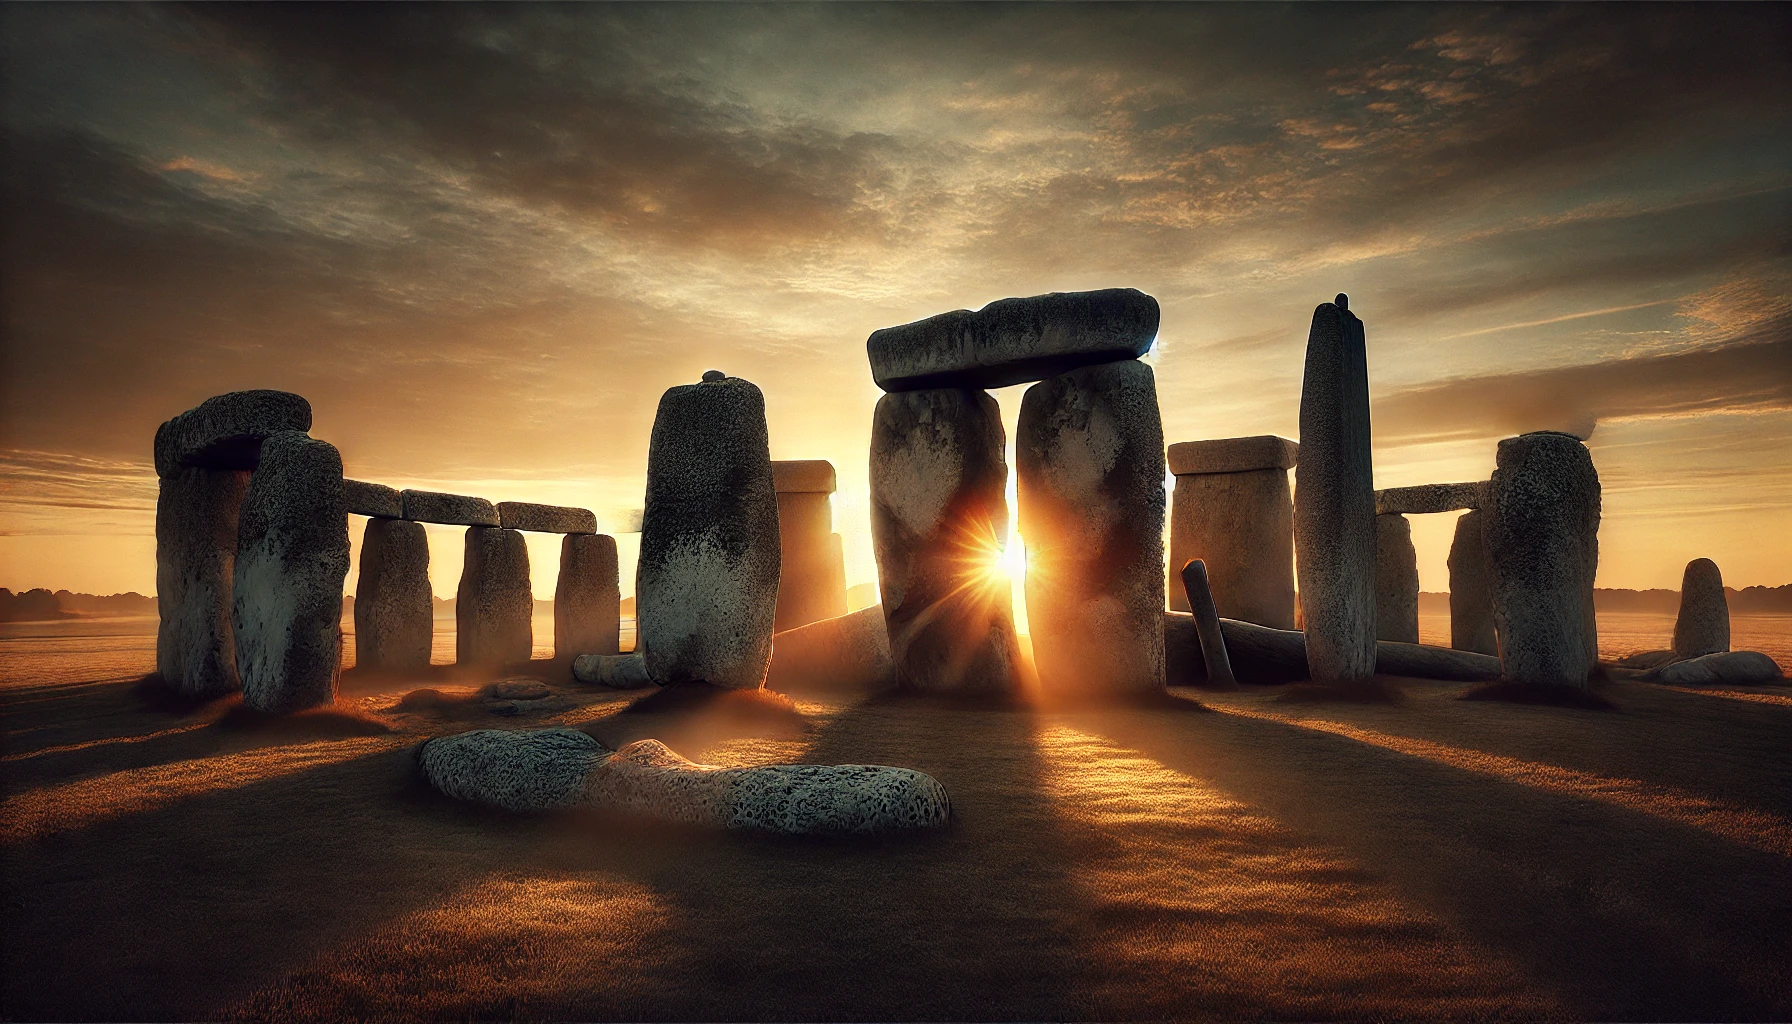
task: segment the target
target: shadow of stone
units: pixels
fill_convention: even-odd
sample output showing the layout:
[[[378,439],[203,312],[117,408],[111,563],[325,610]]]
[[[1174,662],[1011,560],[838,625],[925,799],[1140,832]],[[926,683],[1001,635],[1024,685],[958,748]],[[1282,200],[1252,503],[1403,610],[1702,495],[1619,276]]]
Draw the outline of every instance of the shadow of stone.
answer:
[[[1458,698],[1465,701],[1493,701],[1592,710],[1616,710],[1616,705],[1596,692],[1565,687],[1506,681],[1500,681],[1473,687]]]
[[[1295,683],[1282,688],[1273,698],[1274,703],[1291,704],[1401,704],[1405,699],[1404,691],[1385,677],[1378,676],[1367,681],[1356,683]]]

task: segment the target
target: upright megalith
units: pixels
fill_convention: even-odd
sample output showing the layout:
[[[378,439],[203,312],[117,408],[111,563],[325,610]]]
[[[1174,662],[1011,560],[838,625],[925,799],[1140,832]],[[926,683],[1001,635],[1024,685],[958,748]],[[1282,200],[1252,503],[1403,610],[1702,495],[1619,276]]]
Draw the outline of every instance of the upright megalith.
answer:
[[[522,533],[497,527],[474,526],[466,530],[462,573],[457,591],[456,614],[456,651],[458,664],[488,667],[529,660],[533,647],[532,620],[533,600],[528,552]]]
[[[1299,593],[1310,674],[1317,682],[1365,682],[1375,671],[1375,588],[1376,534],[1365,338],[1362,322],[1347,309],[1347,297],[1340,293],[1335,302],[1319,304],[1314,313],[1307,348],[1300,409],[1300,457],[1296,472],[1294,521]]]
[[[1157,335],[1161,313],[1154,297],[1128,287],[997,300],[977,311],[955,310],[905,325],[878,330],[869,337],[867,349],[874,380],[886,392],[955,388],[996,388],[1041,379],[1079,367],[1135,358],[1146,353]]]
[[[236,660],[246,706],[259,712],[284,713],[332,702],[340,670],[343,585],[350,565],[346,505],[341,458],[336,448],[296,430],[271,434],[260,446],[260,463],[252,475],[241,508],[233,584],[233,619],[236,637]]]
[[[1203,560],[1219,615],[1283,629],[1294,627],[1293,501],[1287,471],[1297,463],[1299,445],[1285,438],[1265,435],[1170,444],[1167,454],[1168,468],[1175,478],[1171,517],[1169,594],[1172,610],[1190,610],[1177,568],[1196,558]]]
[[[167,686],[186,696],[198,698],[217,696],[241,689],[235,658],[235,640],[232,622],[232,595],[239,512],[251,475],[246,471],[180,467],[160,478],[156,515],[157,583],[159,619],[156,652],[157,670]]]
[[[1493,615],[1491,569],[1483,536],[1484,513],[1473,509],[1458,518],[1448,558],[1451,648],[1486,655],[1498,655],[1498,645]]]
[[[1165,456],[1154,375],[1145,363],[1129,360],[1071,370],[1033,386],[1023,396],[1017,431],[1018,491],[1021,531],[1027,546],[1026,596],[1031,635],[1041,688],[1057,694],[1111,694],[1151,692],[1164,687],[1163,616],[1166,584],[1163,549]]]
[[[1730,619],[1721,573],[1715,562],[1707,558],[1698,558],[1689,562],[1684,570],[1679,609],[1674,631],[1673,650],[1678,657],[1688,659],[1708,654],[1730,651]]]
[[[1418,644],[1418,605],[1419,583],[1416,553],[1411,537],[1411,526],[1403,514],[1390,513],[1375,515],[1376,543],[1375,596],[1376,639]]]
[[[825,460],[773,461],[772,467],[778,507],[781,553],[781,572],[774,629],[778,632],[846,613],[845,579],[841,538],[833,532],[831,498],[837,484],[833,465]]]
[[[422,524],[393,518],[371,518],[362,535],[358,579],[354,608],[356,668],[392,672],[418,671],[429,667],[433,638],[433,596],[428,572],[430,556],[426,533]]]
[[[753,383],[711,370],[697,384],[672,387],[661,397],[651,436],[640,554],[637,571],[638,633],[650,675],[661,685],[702,682],[729,688],[759,689],[769,663],[780,573],[778,508],[773,482],[763,395]]]
[[[932,389],[886,394],[875,407],[869,458],[872,531],[884,620],[898,684],[906,689],[933,692],[1005,691],[1014,687],[1019,656],[1012,616],[1011,582],[1000,570],[1000,555],[1008,542],[1005,437],[996,401],[985,392],[969,389]]]
[[[572,658],[584,654],[613,655],[620,653],[620,593],[617,545],[613,536],[597,534],[569,534],[562,541],[559,572],[554,600],[555,658]]]
[[[1492,601],[1504,676],[1514,682],[1585,688],[1598,655],[1593,608],[1593,591],[1598,559],[1597,537],[1600,515],[1600,484],[1589,452],[1577,436],[1544,430],[1501,441],[1484,511],[1483,533],[1492,570]]]

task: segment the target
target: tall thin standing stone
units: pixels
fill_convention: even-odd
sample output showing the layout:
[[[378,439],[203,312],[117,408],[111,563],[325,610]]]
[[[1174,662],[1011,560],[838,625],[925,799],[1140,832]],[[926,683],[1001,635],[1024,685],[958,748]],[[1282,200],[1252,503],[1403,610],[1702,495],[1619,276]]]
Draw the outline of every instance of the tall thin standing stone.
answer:
[[[1575,436],[1546,430],[1500,441],[1482,529],[1493,573],[1492,600],[1504,675],[1510,681],[1585,689],[1598,654],[1593,608],[1593,590],[1598,561],[1597,539],[1601,497],[1598,477],[1586,446]]]
[[[1008,538],[1005,438],[996,401],[984,391],[951,388],[893,392],[880,399],[874,413],[869,463],[872,531],[886,631],[899,685],[910,690],[937,692],[1006,691],[1015,684],[1019,650],[1012,619],[1010,580],[995,570]]]
[[[1300,409],[1300,458],[1296,469],[1295,532],[1297,575],[1309,670],[1313,679],[1324,682],[1361,682],[1373,676],[1376,662],[1375,583],[1376,540],[1369,400],[1363,323],[1347,309],[1347,297],[1340,293],[1335,302],[1321,304],[1315,309],[1308,342]]]
[[[1419,580],[1410,524],[1404,515],[1395,513],[1375,516],[1377,547],[1376,580],[1376,639],[1418,644],[1418,606]]]
[[[1145,363],[1130,360],[1075,369],[1034,385],[1024,395],[1016,434],[1021,531],[1027,546],[1026,592],[1029,624],[1042,690],[1061,693],[1149,693],[1164,687],[1163,615],[1165,606],[1164,533],[1166,463],[1154,375]]]
[[[418,671],[429,667],[433,640],[433,596],[429,576],[429,548],[425,528],[419,523],[390,518],[370,518],[362,537],[358,580],[353,611],[355,627],[356,665],[359,669],[399,672]]]
[[[554,605],[556,658],[572,658],[583,654],[612,655],[620,654],[620,596],[617,545],[613,536],[598,534],[569,534],[563,539]]]
[[[1689,562],[1684,570],[1679,609],[1674,632],[1673,651],[1682,659],[1729,651],[1731,642],[1729,610],[1720,571],[1715,562],[1707,558],[1698,558]]]
[[[232,621],[232,592],[240,508],[251,478],[248,471],[185,467],[160,477],[156,517],[158,620],[156,666],[166,685],[180,694],[198,698],[218,696],[242,689],[235,661],[235,636]]]
[[[466,530],[462,575],[457,590],[456,613],[457,632],[456,643],[457,664],[490,667],[530,660],[533,647],[532,623],[533,603],[529,558],[525,540],[521,532],[495,527],[473,526]]]
[[[651,437],[640,557],[637,571],[638,633],[651,677],[661,685],[700,682],[728,688],[758,689],[769,665],[781,562],[778,518],[762,392],[750,382],[707,370],[701,383],[670,388],[660,399]]]
[[[1473,509],[1458,518],[1448,558],[1450,602],[1451,644],[1453,649],[1498,656],[1498,645],[1493,615],[1491,568],[1482,534],[1484,513]]]

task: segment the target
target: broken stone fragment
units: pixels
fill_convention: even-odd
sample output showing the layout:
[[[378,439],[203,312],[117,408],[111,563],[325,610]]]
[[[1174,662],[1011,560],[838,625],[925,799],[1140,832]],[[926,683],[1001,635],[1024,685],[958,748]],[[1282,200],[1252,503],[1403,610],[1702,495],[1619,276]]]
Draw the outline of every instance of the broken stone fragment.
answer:
[[[496,504],[500,527],[506,529],[531,532],[567,534],[593,534],[597,533],[595,513],[587,509],[508,501]]]
[[[401,492],[403,518],[414,521],[437,524],[485,527],[499,527],[501,523],[496,509],[490,502],[480,497],[407,489]]]

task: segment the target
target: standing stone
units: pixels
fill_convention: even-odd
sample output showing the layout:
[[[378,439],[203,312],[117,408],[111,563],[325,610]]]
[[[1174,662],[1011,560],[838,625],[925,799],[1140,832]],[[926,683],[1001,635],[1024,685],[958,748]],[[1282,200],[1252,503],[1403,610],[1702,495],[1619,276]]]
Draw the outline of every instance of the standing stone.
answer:
[[[871,523],[885,626],[899,686],[912,690],[934,692],[1009,691],[1015,684],[1019,654],[1012,616],[1011,582],[999,572],[999,557],[1008,540],[1005,438],[996,401],[985,392],[966,389],[932,389],[886,394],[875,407],[870,450]]]
[[[1492,569],[1493,608],[1504,675],[1510,681],[1585,689],[1598,654],[1593,609],[1593,590],[1598,560],[1597,535],[1600,516],[1600,484],[1588,450],[1576,436],[1546,430],[1500,441],[1482,528]]]
[[[1294,627],[1293,505],[1287,470],[1296,464],[1299,445],[1287,439],[1268,435],[1170,444],[1167,465],[1176,478],[1171,517],[1170,598],[1172,610],[1190,610],[1176,567],[1198,558],[1205,563],[1214,600],[1221,616],[1283,629]]]
[[[1377,552],[1375,583],[1375,607],[1376,639],[1415,644],[1419,642],[1418,603],[1419,579],[1410,524],[1403,514],[1391,513],[1375,516]]]
[[[1164,687],[1163,621],[1165,586],[1163,541],[1165,456],[1154,375],[1146,363],[1130,360],[1073,370],[1033,386],[1023,397],[1017,433],[1021,532],[1027,544],[1026,594],[1031,636],[1042,689],[1059,694],[1152,692]]]
[[[844,568],[839,535],[833,534],[830,495],[835,488],[834,466],[824,460],[778,461],[772,464],[779,514],[781,569],[774,630],[778,632],[846,613]]]
[[[1487,655],[1498,655],[1498,646],[1493,614],[1491,568],[1482,534],[1484,513],[1475,509],[1458,518],[1448,560],[1450,601],[1451,645],[1454,649]]]
[[[651,676],[662,685],[699,681],[727,688],[757,689],[762,685],[769,662],[780,573],[779,526],[762,392],[750,382],[709,370],[701,383],[670,388],[660,399],[650,442],[646,497],[637,575],[638,635]]]
[[[246,706],[263,713],[286,713],[333,702],[340,670],[343,585],[350,565],[346,506],[341,458],[335,447],[294,430],[271,435],[261,446],[260,463],[252,475],[241,511],[233,586],[233,617],[236,634],[236,658]]]
[[[195,699],[216,696],[242,689],[235,661],[235,637],[232,622],[232,594],[240,508],[251,478],[248,471],[180,468],[160,478],[156,518],[158,610],[157,669],[168,687]]]
[[[608,535],[572,534],[563,539],[554,605],[556,658],[572,658],[583,654],[614,655],[619,654],[621,602],[617,548],[614,538]]]
[[[457,592],[456,612],[457,634],[456,644],[457,664],[490,667],[530,660],[533,648],[532,624],[533,602],[528,551],[522,533],[497,527],[469,527],[466,532],[462,573]]]
[[[1201,647],[1206,681],[1215,688],[1228,689],[1235,688],[1236,682],[1230,662],[1204,562],[1198,558],[1185,564],[1181,574],[1184,591],[1191,610]]]
[[[1714,561],[1700,557],[1689,562],[1684,571],[1679,610],[1674,632],[1673,649],[1679,658],[1692,658],[1707,654],[1726,652],[1730,650],[1730,618],[1720,570]]]
[[[362,537],[358,582],[353,609],[357,668],[393,672],[422,671],[430,665],[433,636],[433,595],[428,571],[430,558],[425,528],[420,524],[399,519],[375,518],[369,520]]]
[[[1376,550],[1369,400],[1363,323],[1346,308],[1346,298],[1341,294],[1336,302],[1320,304],[1315,311],[1308,341],[1300,410],[1300,460],[1296,470],[1295,537],[1299,595],[1311,678],[1321,682],[1358,682],[1370,679],[1375,669],[1375,572]]]

